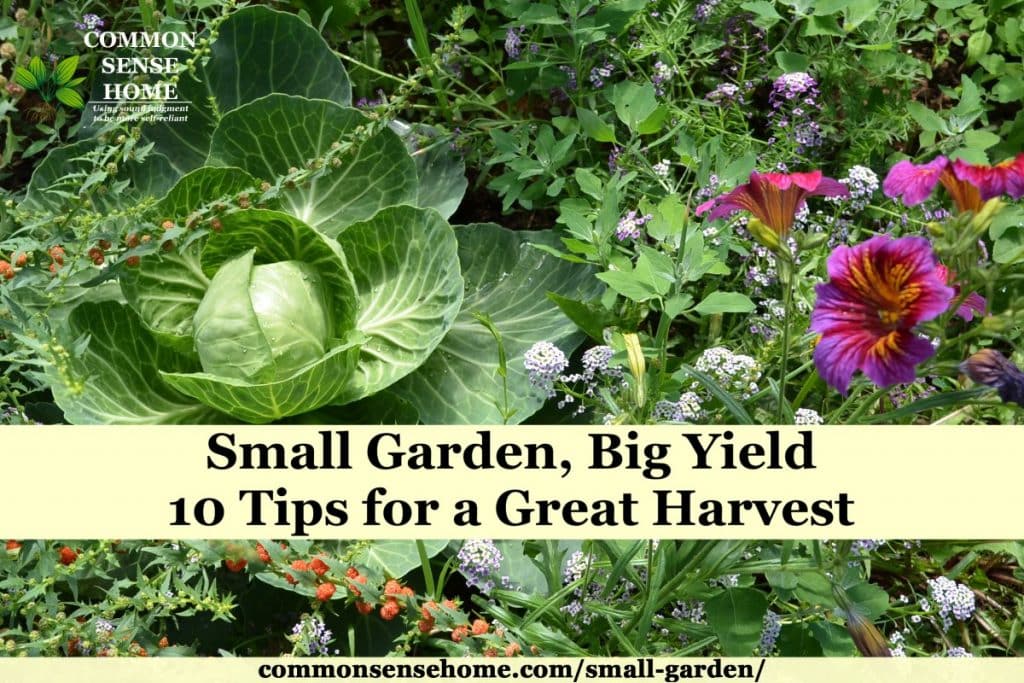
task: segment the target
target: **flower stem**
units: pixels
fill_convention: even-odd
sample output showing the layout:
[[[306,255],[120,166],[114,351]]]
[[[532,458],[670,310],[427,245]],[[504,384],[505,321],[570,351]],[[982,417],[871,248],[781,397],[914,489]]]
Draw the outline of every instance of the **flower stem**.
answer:
[[[792,309],[793,291],[795,283],[792,260],[784,256],[780,249],[777,257],[779,272],[785,276],[784,289],[784,319],[781,354],[781,360],[778,387],[778,401],[776,417],[776,424],[782,424],[784,415],[785,393],[790,342],[790,332],[792,325]]]

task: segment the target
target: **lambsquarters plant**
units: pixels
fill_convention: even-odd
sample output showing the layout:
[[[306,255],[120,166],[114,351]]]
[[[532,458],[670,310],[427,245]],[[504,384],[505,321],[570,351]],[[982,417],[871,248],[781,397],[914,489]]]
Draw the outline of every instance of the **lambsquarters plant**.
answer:
[[[66,420],[75,423],[133,423],[270,422],[332,406],[351,406],[348,411],[302,418],[445,423],[519,421],[538,409],[542,397],[532,395],[520,360],[507,369],[508,392],[498,372],[498,349],[491,331],[476,322],[474,314],[485,313],[514,360],[534,342],[554,336],[574,343],[575,328],[544,295],[593,296],[594,279],[587,270],[546,257],[526,242],[551,240],[547,233],[516,233],[488,224],[453,227],[447,222],[466,187],[460,160],[449,157],[447,148],[416,147],[425,136],[369,117],[350,107],[349,76],[318,33],[299,18],[260,7],[239,10],[213,27],[194,55],[180,60],[192,70],[176,77],[181,99],[191,101],[188,122],[153,123],[124,131],[87,124],[95,136],[56,150],[38,167],[17,215],[24,234],[50,241],[49,260],[37,251],[4,289],[13,315],[26,329],[38,328],[41,315],[58,322],[45,342],[25,332]],[[273,44],[275,55],[251,46]]]

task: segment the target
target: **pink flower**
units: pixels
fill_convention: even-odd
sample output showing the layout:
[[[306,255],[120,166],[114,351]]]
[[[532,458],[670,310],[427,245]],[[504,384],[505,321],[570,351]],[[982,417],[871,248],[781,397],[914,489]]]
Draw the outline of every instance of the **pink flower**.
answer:
[[[940,181],[953,200],[959,212],[971,211],[976,213],[984,202],[978,188],[969,180],[959,177],[955,170],[955,165],[942,155],[925,164],[916,165],[906,160],[899,162],[892,167],[883,182],[883,192],[890,198],[901,197],[905,206],[912,206],[920,203],[926,199]]]
[[[969,164],[958,159],[954,163],[953,168],[954,174],[960,179],[969,182],[979,189],[981,200],[987,200],[1005,194],[1017,200],[1024,195],[1024,153],[1020,153],[1015,158],[1005,160],[994,166]]]
[[[948,159],[942,155],[925,164],[916,165],[907,160],[900,161],[891,168],[883,182],[883,191],[886,196],[891,198],[900,197],[906,206],[913,206],[919,204],[929,197],[939,180],[940,175],[948,169],[949,165]]]
[[[909,161],[900,161],[891,168],[883,183],[883,192],[890,198],[901,197],[905,206],[913,206],[922,202],[931,194],[937,184],[941,183],[953,200],[959,212],[970,211],[977,213],[983,203],[989,199],[1005,194],[1017,199],[1024,195],[1024,152],[1015,158],[1004,161],[994,166],[969,164],[959,159],[951,163],[945,156],[940,156],[925,164],[916,165]]]
[[[841,246],[827,259],[829,282],[817,285],[817,301],[811,316],[810,329],[822,335],[815,349],[814,360],[820,374],[829,384],[845,394],[854,373],[861,369],[878,387],[915,381],[917,365],[933,355],[935,350],[930,342],[914,332],[915,325],[938,317],[950,307],[955,291],[946,284],[947,273],[939,270],[936,257],[928,241],[922,237],[904,237],[896,239],[886,236],[877,236],[853,247]]]
[[[796,214],[809,196],[848,196],[849,192],[845,185],[831,178],[823,177],[821,170],[804,173],[784,174],[780,173],[751,173],[749,182],[704,203],[697,207],[696,214],[701,215],[710,210],[708,220],[720,218],[740,210],[747,210],[778,236],[786,238],[791,228]]]

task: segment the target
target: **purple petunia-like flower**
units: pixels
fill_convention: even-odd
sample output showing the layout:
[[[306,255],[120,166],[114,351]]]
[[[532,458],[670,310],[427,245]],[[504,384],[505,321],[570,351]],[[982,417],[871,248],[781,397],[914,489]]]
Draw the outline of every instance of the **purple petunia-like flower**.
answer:
[[[940,268],[931,246],[925,238],[912,236],[895,239],[888,236],[877,236],[853,247],[839,246],[827,261],[829,282],[817,285],[817,301],[811,316],[810,329],[822,335],[814,351],[814,360],[819,372],[828,384],[845,394],[854,373],[861,369],[878,387],[915,381],[916,366],[934,355],[935,350],[930,341],[915,333],[914,329],[919,323],[934,319],[948,309],[956,292],[946,284],[946,272]]]

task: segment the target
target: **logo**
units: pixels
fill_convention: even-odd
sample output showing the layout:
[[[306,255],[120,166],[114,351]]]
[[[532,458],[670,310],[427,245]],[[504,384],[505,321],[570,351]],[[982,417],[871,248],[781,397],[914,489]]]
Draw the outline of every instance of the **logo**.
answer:
[[[82,109],[86,103],[76,89],[86,78],[73,76],[78,68],[79,57],[75,55],[59,61],[51,69],[37,56],[32,58],[27,68],[22,66],[17,66],[14,73],[14,81],[27,91],[36,91],[47,107],[52,108],[54,99],[66,106],[76,109]]]
[[[107,51],[98,58],[99,82],[95,85],[89,107],[94,121],[99,123],[132,121],[178,123],[187,121],[190,102],[181,98],[173,79],[167,78],[183,71],[179,62],[181,51],[196,49],[196,34],[184,32],[128,32],[101,30],[104,25],[100,19],[86,24],[83,40],[87,48]]]

